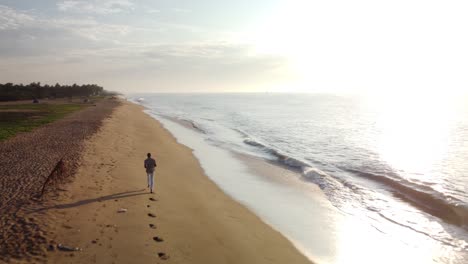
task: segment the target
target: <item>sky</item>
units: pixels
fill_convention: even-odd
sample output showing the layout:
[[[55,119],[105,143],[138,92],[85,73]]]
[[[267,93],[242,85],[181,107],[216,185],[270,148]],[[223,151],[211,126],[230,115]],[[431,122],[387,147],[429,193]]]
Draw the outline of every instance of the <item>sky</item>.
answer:
[[[0,82],[27,83],[33,82],[73,84],[96,83],[107,89],[126,93],[135,92],[317,92],[346,93],[350,92],[381,93],[392,92],[418,94],[423,92],[442,93],[468,92],[468,1],[400,0],[387,1],[365,0],[346,1],[336,0],[319,1],[311,0],[196,0],[0,0]]]

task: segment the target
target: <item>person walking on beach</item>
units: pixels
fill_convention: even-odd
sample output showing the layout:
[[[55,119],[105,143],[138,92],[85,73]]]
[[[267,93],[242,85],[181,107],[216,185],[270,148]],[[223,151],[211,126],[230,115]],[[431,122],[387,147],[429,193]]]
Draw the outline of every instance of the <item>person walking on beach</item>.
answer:
[[[148,189],[149,188],[150,188],[150,192],[153,193],[154,179],[154,175],[155,167],[157,167],[157,165],[155,159],[151,158],[151,153],[147,153],[147,158],[144,162],[144,166],[146,170],[147,176]]]

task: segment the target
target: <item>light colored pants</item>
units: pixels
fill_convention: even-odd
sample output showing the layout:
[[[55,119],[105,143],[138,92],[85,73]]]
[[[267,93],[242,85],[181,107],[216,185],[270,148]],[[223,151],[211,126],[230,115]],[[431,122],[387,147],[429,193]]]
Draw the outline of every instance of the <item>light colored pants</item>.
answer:
[[[154,181],[154,172],[149,172],[151,173],[147,173],[147,179],[148,185],[151,191],[153,191]]]

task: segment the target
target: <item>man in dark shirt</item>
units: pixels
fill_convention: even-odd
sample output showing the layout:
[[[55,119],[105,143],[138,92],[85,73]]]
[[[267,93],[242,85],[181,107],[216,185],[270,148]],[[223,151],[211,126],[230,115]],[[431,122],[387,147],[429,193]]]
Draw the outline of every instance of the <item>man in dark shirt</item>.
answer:
[[[147,176],[148,189],[149,188],[150,188],[150,192],[153,193],[154,178],[154,174],[155,168],[157,165],[155,159],[151,158],[151,153],[149,153],[147,154],[147,158],[144,162],[144,166],[146,170]]]

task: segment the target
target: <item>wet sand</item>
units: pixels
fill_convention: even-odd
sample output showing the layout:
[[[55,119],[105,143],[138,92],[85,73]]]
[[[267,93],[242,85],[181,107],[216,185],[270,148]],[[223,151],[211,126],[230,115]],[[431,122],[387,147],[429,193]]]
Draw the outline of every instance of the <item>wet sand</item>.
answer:
[[[81,250],[68,252],[54,250],[47,253],[47,263],[232,263],[311,263],[289,241],[244,207],[227,196],[205,175],[190,149],[177,143],[170,133],[156,121],[142,112],[142,107],[126,102],[114,111],[113,116],[105,122],[100,131],[87,143],[81,164],[73,182],[64,186],[65,191],[54,203],[39,209],[35,214],[46,214],[50,243],[82,248]],[[143,161],[147,152],[151,152],[159,163],[155,174],[156,194],[150,194],[147,188]],[[128,210],[119,214],[121,208]]]

